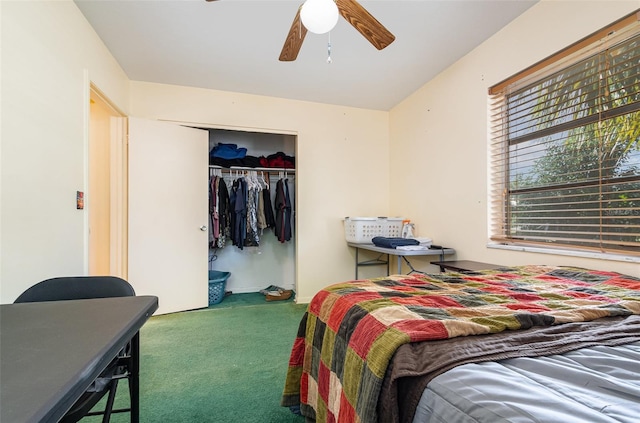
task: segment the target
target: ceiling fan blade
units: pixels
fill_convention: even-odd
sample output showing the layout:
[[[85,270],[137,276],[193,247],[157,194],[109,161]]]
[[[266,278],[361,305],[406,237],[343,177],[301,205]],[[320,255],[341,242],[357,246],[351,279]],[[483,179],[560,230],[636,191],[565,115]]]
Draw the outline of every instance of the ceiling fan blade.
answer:
[[[279,58],[280,61],[294,61],[297,57],[307,32],[307,30],[302,23],[300,19],[300,9],[299,7],[286,39]]]
[[[395,36],[389,31],[361,5],[356,0],[336,0],[340,14],[355,28],[372,44],[379,50],[382,50],[395,40]]]

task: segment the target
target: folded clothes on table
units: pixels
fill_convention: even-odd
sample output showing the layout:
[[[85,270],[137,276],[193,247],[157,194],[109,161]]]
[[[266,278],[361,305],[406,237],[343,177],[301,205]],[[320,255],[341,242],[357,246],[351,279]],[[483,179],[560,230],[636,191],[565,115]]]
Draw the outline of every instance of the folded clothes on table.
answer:
[[[419,245],[421,243],[415,239],[409,238],[405,238],[383,237],[375,237],[371,240],[373,244],[379,247],[388,248],[396,248],[399,246],[415,245]]]
[[[422,251],[429,250],[429,247],[424,245],[407,245],[405,246],[400,246],[396,247],[397,250],[412,251]]]

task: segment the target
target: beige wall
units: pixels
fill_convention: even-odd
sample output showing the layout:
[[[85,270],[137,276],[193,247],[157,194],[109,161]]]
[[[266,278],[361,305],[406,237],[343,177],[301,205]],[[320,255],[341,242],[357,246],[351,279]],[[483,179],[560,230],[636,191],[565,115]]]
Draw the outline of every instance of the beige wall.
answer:
[[[48,277],[86,273],[86,211],[76,210],[76,190],[86,191],[86,145],[88,135],[89,79],[94,82],[121,109],[128,110],[128,79],[72,1],[4,1],[0,3],[2,47],[1,51],[2,75],[1,81],[0,260],[0,303],[12,302],[18,294],[32,284]]]
[[[2,126],[0,303],[10,302],[28,286],[47,277],[88,273],[86,211],[75,210],[75,190],[87,190],[87,161],[89,86],[90,80],[119,108],[132,116],[204,123],[222,127],[292,133],[298,135],[298,215],[297,274],[301,301],[307,300],[325,284],[351,278],[353,274],[353,252],[345,245],[341,218],[348,215],[379,215],[388,213],[388,113],[247,95],[133,82],[130,97],[128,79],[71,0],[58,1],[0,1],[2,19]],[[129,110],[130,98],[136,106]]]
[[[131,114],[137,117],[187,122],[239,129],[252,129],[263,132],[277,132],[297,135],[296,170],[297,201],[296,208],[297,237],[296,242],[298,300],[305,303],[320,289],[328,284],[353,278],[353,252],[346,246],[342,221],[345,216],[374,216],[388,213],[389,202],[388,112],[375,111],[186,87],[139,82],[131,82]]]
[[[0,1],[2,47],[0,185],[0,303],[10,302],[29,285],[46,277],[87,273],[86,212],[75,210],[75,192],[87,188],[88,97],[90,80],[123,111],[137,117],[192,122],[230,128],[298,134],[297,274],[300,301],[307,301],[321,286],[353,277],[353,252],[345,245],[341,218],[348,216],[402,215],[417,221],[419,234],[456,248],[459,258],[507,264],[532,263],[567,264],[614,270],[639,275],[639,264],[487,249],[487,154],[486,99],[487,87],[639,7],[640,1],[543,1],[393,109],[390,113],[208,90],[129,81],[72,1]],[[422,269],[436,271],[425,260]]]
[[[423,87],[392,110],[390,114],[391,174],[391,212],[401,213],[416,221],[421,235],[431,236],[435,243],[455,247],[457,258],[509,265],[524,264],[547,264],[570,265],[619,271],[640,277],[640,264],[598,259],[491,249],[487,248],[487,173],[487,88],[496,83],[640,7],[640,1],[543,1],[534,6],[498,33]],[[423,261],[422,269],[435,272],[436,268]]]

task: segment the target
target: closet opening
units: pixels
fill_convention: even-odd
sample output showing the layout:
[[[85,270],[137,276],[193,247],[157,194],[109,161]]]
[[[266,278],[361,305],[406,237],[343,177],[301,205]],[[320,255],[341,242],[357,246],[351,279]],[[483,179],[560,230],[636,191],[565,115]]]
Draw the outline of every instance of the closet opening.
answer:
[[[232,293],[256,293],[274,287],[296,291],[296,200],[297,196],[295,159],[297,137],[294,135],[199,127],[209,132],[209,270],[230,273],[225,290]]]

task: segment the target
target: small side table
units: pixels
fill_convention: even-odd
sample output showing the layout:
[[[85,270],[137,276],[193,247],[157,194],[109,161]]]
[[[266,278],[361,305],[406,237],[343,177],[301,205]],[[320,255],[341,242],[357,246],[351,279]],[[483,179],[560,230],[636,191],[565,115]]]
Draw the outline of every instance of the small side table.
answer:
[[[397,274],[402,274],[402,263],[401,259],[405,261],[411,270],[409,273],[420,272],[414,269],[407,257],[412,256],[439,256],[442,261],[445,255],[451,255],[455,254],[455,250],[450,248],[419,250],[404,250],[389,248],[379,247],[372,244],[368,244],[348,242],[348,246],[355,248],[355,278],[358,279],[358,269],[360,266],[387,265],[387,276],[390,274],[389,267],[390,256],[397,256],[397,263],[398,267]],[[361,249],[380,253],[380,256],[376,259],[363,262],[359,262],[359,250]],[[386,261],[380,258],[382,254],[386,255]]]
[[[444,272],[447,270],[455,271],[461,273],[472,273],[476,271],[485,270],[490,270],[504,268],[505,266],[466,260],[457,260],[455,261],[440,261],[432,262],[430,263],[440,267],[440,271]]]

